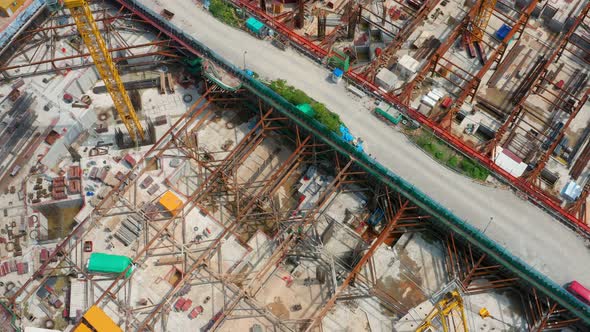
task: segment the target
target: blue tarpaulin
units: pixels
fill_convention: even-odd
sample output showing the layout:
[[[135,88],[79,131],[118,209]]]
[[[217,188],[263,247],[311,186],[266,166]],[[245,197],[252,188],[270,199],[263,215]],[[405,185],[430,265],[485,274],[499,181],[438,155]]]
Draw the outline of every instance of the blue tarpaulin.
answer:
[[[360,139],[355,140],[355,137],[350,133],[348,128],[341,124],[339,129],[342,136],[340,137],[346,142],[352,144],[354,144],[357,151],[361,152],[365,151],[363,149],[362,143]]]
[[[342,77],[343,75],[343,71],[339,68],[335,68],[333,71],[333,75],[337,77]]]
[[[512,29],[512,28],[505,24],[503,24],[495,33],[495,37],[499,39],[500,40],[504,40],[504,39]]]
[[[348,128],[343,125],[340,125],[340,132],[342,135],[342,139],[348,143],[350,143],[353,141],[354,137],[349,131]]]

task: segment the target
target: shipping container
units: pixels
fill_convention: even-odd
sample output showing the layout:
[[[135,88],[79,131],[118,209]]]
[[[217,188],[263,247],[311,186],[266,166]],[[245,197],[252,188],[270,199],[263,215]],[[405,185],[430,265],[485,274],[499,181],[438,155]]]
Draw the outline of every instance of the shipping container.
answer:
[[[383,118],[385,120],[390,122],[395,125],[396,125],[400,122],[402,118],[402,114],[398,112],[396,116],[394,116],[385,111],[380,108],[375,108],[375,112],[378,116]]]
[[[89,272],[93,272],[109,274],[113,273],[115,274],[119,274],[126,270],[127,270],[125,277],[129,277],[134,269],[133,263],[131,258],[125,256],[108,254],[102,253],[92,253],[89,258],[86,267]]]

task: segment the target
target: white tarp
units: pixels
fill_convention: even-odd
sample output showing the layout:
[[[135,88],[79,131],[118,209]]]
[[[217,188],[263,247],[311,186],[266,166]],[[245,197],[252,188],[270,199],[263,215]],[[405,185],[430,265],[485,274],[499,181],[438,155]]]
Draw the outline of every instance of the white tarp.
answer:
[[[496,155],[494,161],[497,165],[515,177],[519,177],[523,174],[527,167],[527,164],[521,161],[515,160],[512,153],[510,151],[504,152],[503,148],[497,146],[496,151]]]
[[[378,73],[375,78],[375,82],[381,87],[387,91],[393,89],[397,81],[398,80],[396,75],[386,68],[382,68]]]
[[[570,201],[575,201],[580,195],[582,191],[582,189],[580,185],[573,181],[569,181],[564,187],[561,192],[561,196],[565,198]]]

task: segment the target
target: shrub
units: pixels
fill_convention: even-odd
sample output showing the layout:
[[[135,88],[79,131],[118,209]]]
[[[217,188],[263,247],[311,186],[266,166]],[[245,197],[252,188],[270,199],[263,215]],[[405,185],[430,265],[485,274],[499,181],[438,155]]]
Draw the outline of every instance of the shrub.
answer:
[[[436,151],[434,154],[435,158],[439,160],[442,160],[444,157],[444,153],[441,151]]]
[[[427,137],[421,136],[417,139],[417,143],[421,148],[425,148],[426,145],[431,144],[429,139]]]
[[[480,180],[485,181],[489,175],[489,171],[483,167],[478,165],[475,168],[476,171],[475,178]]]
[[[227,24],[234,27],[239,25],[239,21],[234,8],[225,2],[221,0],[211,0],[209,7],[209,10],[214,17]]]
[[[321,103],[317,102],[313,102],[311,105],[315,112],[314,117],[315,119],[326,126],[326,127],[335,132],[338,132],[339,128],[342,123],[338,115],[330,111]]]
[[[287,84],[285,80],[278,79],[270,82],[269,87],[294,105],[306,104],[310,104],[314,112],[314,119],[323,124],[330,130],[338,133],[340,126],[342,122],[338,115],[328,110],[325,105],[314,100],[305,94],[305,92]]]
[[[452,168],[457,168],[459,161],[457,157],[456,156],[452,156],[447,162],[447,165]]]
[[[462,161],[461,159],[460,167],[462,170],[468,174],[472,174],[475,167],[475,165],[471,160],[467,159],[463,159]]]

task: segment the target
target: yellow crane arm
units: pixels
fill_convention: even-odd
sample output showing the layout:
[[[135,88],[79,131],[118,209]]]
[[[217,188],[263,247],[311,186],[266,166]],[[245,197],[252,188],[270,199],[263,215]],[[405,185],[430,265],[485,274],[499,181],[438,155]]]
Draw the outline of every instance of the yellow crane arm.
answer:
[[[492,14],[497,1],[498,0],[482,0],[480,6],[476,15],[472,22],[472,41],[478,42],[483,40],[484,33]]]
[[[457,291],[453,291],[446,294],[446,296],[436,303],[435,302],[434,307],[421,324],[416,330],[416,332],[423,332],[428,330],[433,325],[433,321],[438,317],[444,332],[450,332],[450,330],[447,318],[455,309],[461,317],[464,332],[468,332],[468,325],[462,297]]]
[[[100,76],[103,80],[106,88],[112,98],[114,105],[132,140],[136,142],[136,131],[143,140],[144,136],[144,131],[138,118],[115,65],[97,26],[96,22],[93,17],[87,0],[65,0],[64,4],[69,10],[76,24],[78,30],[93,60],[97,70]]]

